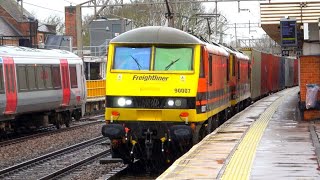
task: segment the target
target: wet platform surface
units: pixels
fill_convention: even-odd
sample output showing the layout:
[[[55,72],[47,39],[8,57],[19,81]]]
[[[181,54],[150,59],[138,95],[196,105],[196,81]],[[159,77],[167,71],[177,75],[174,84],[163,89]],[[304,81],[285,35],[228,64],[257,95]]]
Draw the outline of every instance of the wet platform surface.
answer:
[[[318,168],[317,158],[309,130],[309,126],[313,126],[313,122],[301,121],[299,112],[297,108],[298,99],[297,92],[289,94],[282,104],[280,105],[270,121],[266,129],[258,147],[251,172],[251,179],[269,179],[273,178],[278,179],[320,179],[320,172]],[[316,125],[316,129],[320,129],[320,126]]]
[[[313,140],[319,143],[318,137],[320,134],[320,122],[309,122],[301,121],[299,112],[297,108],[298,98],[298,87],[284,90],[264,98],[247,108],[230,119],[196,145],[187,153],[176,161],[170,168],[157,178],[160,179],[269,179],[273,178],[278,179],[320,179],[320,174],[315,146]],[[310,131],[313,127],[316,135],[312,136]]]

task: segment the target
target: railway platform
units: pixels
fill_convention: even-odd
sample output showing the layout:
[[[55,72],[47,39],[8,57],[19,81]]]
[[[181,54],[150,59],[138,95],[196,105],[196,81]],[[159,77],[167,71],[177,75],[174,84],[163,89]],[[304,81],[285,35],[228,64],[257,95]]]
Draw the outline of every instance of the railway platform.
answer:
[[[320,122],[316,121],[302,121],[298,106],[298,96],[299,88],[295,87],[280,91],[262,99],[253,104],[241,112],[235,115],[196,145],[188,152],[176,161],[162,174],[156,179],[253,179],[320,179],[319,158],[319,142]]]

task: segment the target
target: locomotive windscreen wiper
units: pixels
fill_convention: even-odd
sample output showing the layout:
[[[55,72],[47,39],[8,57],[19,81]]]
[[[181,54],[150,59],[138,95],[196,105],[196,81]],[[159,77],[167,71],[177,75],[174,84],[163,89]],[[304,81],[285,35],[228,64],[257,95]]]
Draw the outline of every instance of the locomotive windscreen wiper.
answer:
[[[132,58],[136,63],[139,69],[140,71],[142,67],[137,60],[138,59],[136,59],[131,55],[130,55]]]
[[[165,67],[165,70],[167,70],[174,64],[181,59],[179,57],[177,60],[173,61],[168,65]]]

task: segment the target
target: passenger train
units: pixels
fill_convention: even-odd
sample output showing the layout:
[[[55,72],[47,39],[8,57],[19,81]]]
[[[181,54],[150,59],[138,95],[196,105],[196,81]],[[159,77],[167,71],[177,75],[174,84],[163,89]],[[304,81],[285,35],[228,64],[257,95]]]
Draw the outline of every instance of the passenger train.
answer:
[[[102,129],[102,134],[111,139],[112,157],[122,158],[126,162],[131,163],[133,159],[154,160],[163,160],[167,162],[171,162],[189,149],[230,117],[243,109],[253,100],[286,87],[278,86],[279,82],[276,78],[286,72],[277,65],[279,58],[270,54],[263,53],[250,49],[245,49],[247,54],[232,48],[201,40],[195,36],[171,27],[150,26],[135,29],[122,34],[111,40],[109,45],[106,81],[106,103],[105,116],[106,124]],[[297,73],[290,65],[288,71]]]
[[[82,109],[86,99],[86,92],[83,63],[79,57],[67,51],[59,50],[49,50],[33,49],[24,47],[0,46],[0,132],[15,131],[22,127],[38,127],[46,125],[50,123],[54,124],[58,129],[63,123],[68,127],[70,124],[71,118],[80,119],[83,113]]]

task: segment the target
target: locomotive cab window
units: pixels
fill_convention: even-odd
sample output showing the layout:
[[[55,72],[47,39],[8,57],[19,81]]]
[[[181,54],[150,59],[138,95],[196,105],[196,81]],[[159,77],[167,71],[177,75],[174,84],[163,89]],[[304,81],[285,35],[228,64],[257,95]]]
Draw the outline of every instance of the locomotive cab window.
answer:
[[[113,65],[113,69],[116,70],[150,70],[151,49],[151,47],[115,47],[115,53]]]
[[[193,49],[191,48],[186,47],[176,48],[166,48],[159,47],[155,48],[155,60],[154,70],[157,71],[192,71],[193,69]]]

